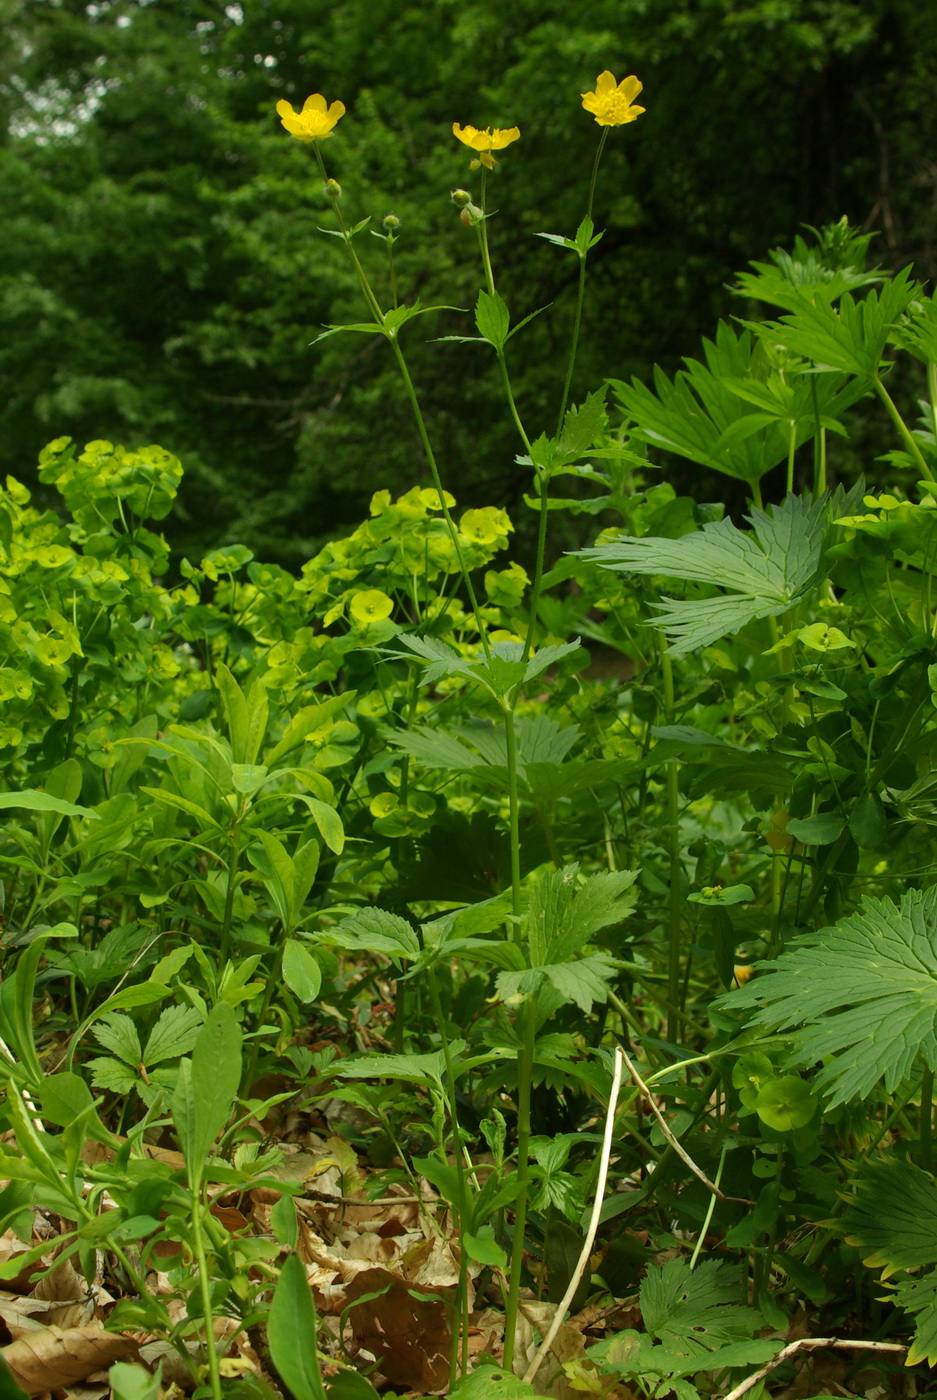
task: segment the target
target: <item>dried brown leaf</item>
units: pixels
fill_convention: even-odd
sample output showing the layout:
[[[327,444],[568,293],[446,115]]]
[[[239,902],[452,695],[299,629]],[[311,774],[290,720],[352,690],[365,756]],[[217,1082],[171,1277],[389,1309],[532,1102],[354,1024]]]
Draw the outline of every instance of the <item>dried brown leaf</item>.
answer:
[[[377,1358],[382,1375],[394,1386],[425,1393],[442,1390],[448,1382],[451,1331],[450,1310],[445,1298],[428,1289],[416,1290],[404,1280],[381,1267],[359,1272],[347,1287],[347,1304],[367,1294],[381,1292],[379,1296],[350,1309],[348,1319],[357,1343]]]
[[[3,1349],[2,1354],[16,1381],[27,1394],[35,1396],[47,1390],[60,1389],[83,1380],[115,1361],[136,1355],[139,1346],[135,1339],[104,1331],[100,1326],[64,1329],[52,1326],[22,1337]]]

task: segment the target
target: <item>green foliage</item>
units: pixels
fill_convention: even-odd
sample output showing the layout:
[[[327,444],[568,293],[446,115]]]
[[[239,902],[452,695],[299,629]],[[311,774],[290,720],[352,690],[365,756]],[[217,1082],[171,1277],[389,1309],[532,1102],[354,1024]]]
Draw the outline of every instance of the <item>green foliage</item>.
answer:
[[[350,364],[339,336],[308,349],[321,326],[360,320],[356,286],[337,240],[316,237],[328,208],[301,148],[278,135],[274,105],[284,95],[298,105],[316,84],[341,97],[349,112],[330,146],[341,184],[355,191],[355,221],[394,209],[401,220],[395,251],[398,283],[429,301],[473,306],[472,231],[458,227],[447,192],[467,175],[451,121],[519,123],[523,137],[499,171],[499,215],[488,224],[496,255],[510,262],[503,298],[519,320],[554,295],[556,261],[585,236],[576,183],[555,173],[590,169],[593,124],[571,108],[605,66],[642,75],[648,107],[625,151],[610,144],[594,220],[612,225],[591,255],[586,309],[592,328],[578,363],[577,380],[591,388],[610,372],[627,381],[659,360],[667,371],[727,307],[723,288],[746,256],[849,211],[859,220],[875,204],[888,211],[889,260],[929,247],[928,207],[917,180],[935,140],[930,104],[937,44],[930,10],[908,0],[766,6],[762,3],[650,6],[635,0],[590,0],[573,15],[557,0],[509,15],[490,0],[457,17],[443,0],[417,5],[351,0],[317,15],[315,24],[287,1],[208,13],[123,0],[94,13],[9,0],[1,87],[5,140],[0,158],[5,259],[0,295],[9,336],[0,352],[2,435],[13,460],[29,463],[48,436],[163,444],[186,461],[185,512],[172,522],[173,537],[191,555],[243,539],[264,558],[299,564],[312,542],[358,521],[373,490],[410,486],[415,442],[390,367],[367,352]],[[415,347],[417,383],[432,384],[431,423],[445,432],[453,477],[469,489],[468,506],[504,501],[514,434],[495,411],[500,386],[494,357],[467,381],[457,346]],[[575,290],[569,284],[517,340],[520,399],[540,411],[557,389],[563,370],[542,371],[574,318]],[[465,334],[468,319],[448,312],[435,334]],[[359,236],[372,272],[382,246]],[[881,187],[881,149],[888,149],[888,186]],[[337,376],[347,413],[332,409]],[[535,235],[556,229],[563,251]],[[521,237],[505,215],[519,210]],[[869,103],[879,124],[870,140]]]
[[[788,497],[782,505],[751,515],[752,532],[742,532],[729,520],[707,523],[700,532],[677,541],[650,537],[611,540],[583,554],[603,566],[630,573],[674,576],[681,579],[732,588],[731,594],[685,602],[665,600],[655,605],[663,616],[656,624],[672,638],[671,654],[678,657],[700,649],[725,636],[733,634],[750,622],[787,613],[818,583],[825,510],[824,501],[811,503],[799,497]]]
[[[793,1033],[792,1065],[822,1064],[814,1082],[834,1106],[870,1094],[881,1079],[890,1094],[906,1080],[919,1054],[931,1069],[937,1068],[937,955],[935,951],[936,890],[907,892],[899,904],[866,898],[860,911],[803,939],[803,946],[785,953],[759,978],[722,999],[724,1005],[756,1009],[752,1024]]]
[[[901,1278],[891,1286],[889,1295],[916,1318],[916,1329],[907,1364],[925,1361],[932,1367],[937,1361],[937,1187],[933,1177],[911,1163],[887,1157],[865,1163],[859,1174],[856,1191],[843,1218],[842,1229],[848,1240],[862,1249],[867,1266],[881,1269],[883,1282],[900,1272]],[[905,1271],[922,1269],[926,1272],[907,1275]]]
[[[532,477],[529,569],[516,556],[515,510],[447,492],[463,458],[438,431],[447,396],[426,410],[411,368],[479,349],[425,346],[407,325],[422,310],[395,262],[382,282],[333,188],[323,275],[340,279],[334,328],[367,331],[359,345],[390,353],[432,483],[374,491],[367,520],[289,572],[228,539],[168,574],[169,547],[148,525],[169,518],[182,468],[168,450],[57,440],[41,455],[40,489],[58,492],[62,513],[39,509],[12,478],[0,502],[0,684],[9,690],[3,733],[4,978],[0,985],[1,1221],[28,1245],[0,1270],[106,1267],[118,1300],[109,1325],[162,1338],[212,1400],[225,1400],[224,1346],[261,1329],[287,1389],[323,1400],[318,1344],[334,1359],[334,1333],[318,1327],[304,1263],[316,1260],[323,1308],[344,1309],[359,1340],[393,1385],[412,1304],[452,1321],[448,1389],[511,1392],[523,1287],[561,1297],[584,1261],[576,1301],[639,1295],[643,1323],[562,1363],[569,1384],[598,1394],[611,1385],[689,1400],[728,1386],[726,1372],[769,1363],[794,1308],[825,1310],[816,1327],[880,1326],[854,1288],[855,1242],[889,1269],[915,1358],[934,1354],[929,1222],[933,1162],[935,847],[937,768],[934,487],[828,485],[864,443],[849,412],[867,390],[895,444],[888,469],[936,472],[929,302],[911,275],[864,270],[868,239],[840,222],[757,265],[738,290],[782,311],[781,320],[726,327],[672,379],[616,390],[629,426],[600,389],[578,396],[580,297],[564,387],[551,403],[527,359],[546,331],[503,277],[487,174],[471,223],[482,270],[454,277],[496,362],[518,465]],[[751,486],[749,517],[645,483],[643,448],[673,450]],[[393,1208],[402,1182],[420,1226],[382,1217],[379,1275],[349,1304],[322,1281],[348,1275],[352,1203]],[[506,1278],[503,1367],[465,1376],[472,1296],[485,1296],[492,1270]],[[915,1161],[897,1183],[856,1168],[855,1155],[903,1132]],[[926,374],[925,426],[907,425],[881,379]],[[502,441],[488,421],[488,383],[458,370],[479,426],[472,462]],[[367,416],[371,455],[391,482],[396,423]],[[600,235],[590,213],[570,240],[582,279]],[[342,1369],[335,1396],[374,1400],[370,1381]],[[633,1084],[611,1105],[612,1081],[626,1039]],[[336,144],[336,170],[365,179],[360,152]],[[310,1171],[290,1136],[318,1151],[322,1123],[333,1133]],[[875,1198],[903,1191],[916,1204],[905,1220]],[[581,1234],[588,1202],[604,1194],[596,1239]],[[267,1381],[237,1378],[230,1394],[268,1398]],[[59,1232],[32,1244],[34,1209]],[[342,1201],[309,1183],[334,1169]],[[144,6],[134,38],[168,20]],[[395,137],[374,149],[400,175]],[[134,1394],[148,1385],[135,1371],[114,1381]],[[436,1337],[412,1349],[439,1368]],[[181,1157],[151,1157],[156,1135]],[[762,499],[781,460],[787,482]],[[561,536],[570,556],[547,568]]]

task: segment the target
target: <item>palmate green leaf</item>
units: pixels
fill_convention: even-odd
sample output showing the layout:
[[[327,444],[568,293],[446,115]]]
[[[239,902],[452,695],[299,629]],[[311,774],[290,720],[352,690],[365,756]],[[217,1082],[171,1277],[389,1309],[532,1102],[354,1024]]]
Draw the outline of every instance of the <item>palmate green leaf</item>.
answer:
[[[932,1271],[923,1276],[908,1278],[897,1283],[887,1300],[892,1301],[915,1317],[915,1333],[905,1362],[910,1367],[923,1361],[932,1367],[937,1366],[937,1272]]]
[[[685,357],[685,367],[672,380],[656,366],[654,373],[655,392],[635,378],[630,385],[614,379],[611,386],[634,424],[630,431],[634,439],[666,450],[749,483],[757,482],[765,473],[787,457],[790,444],[789,425],[775,421],[735,441],[724,441],[728,429],[750,415],[751,410],[730,385],[731,381],[760,379],[759,367],[754,358],[765,354],[749,329],[738,334],[724,322],[720,322],[715,342],[703,340],[705,363]],[[814,435],[816,424],[812,415],[798,425],[796,443],[800,445]]]
[[[897,1271],[937,1265],[937,1184],[931,1175],[910,1162],[890,1157],[884,1157],[862,1163],[855,1190],[841,1219],[844,1237],[863,1251],[863,1261],[870,1267],[882,1268],[885,1279]]]
[[[417,759],[426,766],[451,771],[465,771],[485,764],[485,760],[471,750],[456,737],[444,730],[424,726],[403,731],[383,730],[384,736],[388,743]]]
[[[706,1261],[693,1270],[685,1259],[672,1259],[659,1269],[650,1269],[642,1282],[639,1296],[642,1315],[647,1331],[668,1349],[676,1353],[703,1358],[704,1354],[732,1344],[747,1341],[755,1330],[764,1324],[758,1310],[737,1303],[738,1283],[736,1271],[719,1261]]]
[[[190,1053],[194,1045],[204,1018],[198,1009],[177,1004],[163,1010],[150,1033],[143,1051],[142,1060],[148,1068],[164,1060],[178,1057]],[[100,1040],[100,1026],[95,1033]]]
[[[393,1079],[411,1083],[441,1087],[446,1066],[443,1050],[421,1054],[367,1054],[357,1055],[332,1066],[330,1072],[340,1077],[359,1078]],[[449,1046],[451,1056],[455,1061],[465,1048],[465,1041],[455,1039]]]
[[[557,446],[557,458],[564,464],[571,463],[589,452],[604,431],[607,420],[605,397],[608,389],[604,388],[589,394],[584,402],[567,410]]]
[[[616,963],[607,955],[598,953],[570,962],[543,965],[519,971],[502,971],[497,978],[497,992],[506,1002],[534,997],[547,982],[559,993],[564,1003],[574,1003],[587,1014],[594,1003],[605,1003],[608,987],[616,972]]]
[[[461,726],[449,731],[427,726],[402,730],[381,730],[387,742],[427,766],[454,772],[472,770],[474,782],[483,782],[495,789],[507,791],[507,750],[504,724],[480,723],[473,726]],[[515,725],[517,769],[522,785],[526,782],[527,765],[561,765],[581,733],[579,725],[562,726],[544,713],[519,718]]]
[[[639,1377],[646,1381],[651,1377],[663,1377],[668,1383],[661,1393],[682,1400],[700,1400],[700,1393],[694,1385],[682,1378],[703,1371],[714,1376],[730,1367],[761,1364],[772,1358],[781,1348],[781,1342],[755,1340],[730,1343],[702,1356],[695,1354],[688,1356],[651,1340],[648,1335],[627,1329],[589,1349],[588,1356],[598,1363],[602,1373],[616,1373],[626,1377]]]
[[[883,281],[882,274],[875,270],[863,271],[859,265],[834,267],[815,249],[808,248],[803,239],[797,237],[793,255],[782,248],[771,250],[769,255],[774,265],[753,261],[750,265],[756,272],[739,274],[735,289],[742,296],[794,311],[806,303],[831,303],[847,292]],[[857,260],[864,257],[864,249],[855,248]]]
[[[92,1032],[93,1037],[105,1048],[129,1065],[136,1067],[143,1059],[139,1036],[134,1023],[128,1015],[110,1014],[101,1017]]]
[[[592,875],[580,884],[578,865],[573,864],[560,870],[548,870],[532,889],[529,904],[527,938],[531,962],[534,967],[563,962],[584,946],[596,931],[622,921],[634,905],[636,896],[631,889],[637,877],[636,871],[604,872]]]
[[[202,1013],[194,1007],[181,1007],[177,1005],[160,1012],[160,1017],[148,1036],[146,1045],[143,1049],[143,1062],[147,1068],[164,1060],[174,1060],[183,1054],[189,1054],[204,1019]],[[98,1026],[94,1033],[101,1039],[101,1030]]]
[[[578,553],[606,568],[623,572],[660,575],[732,589],[732,593],[706,599],[687,601],[665,600],[656,605],[664,616],[654,621],[672,639],[671,654],[681,656],[740,630],[747,622],[784,613],[802,599],[818,581],[827,503],[789,495],[782,504],[749,515],[752,531],[741,531],[730,520],[708,523],[699,532],[673,540],[662,537],[633,537],[609,542]]]
[[[87,1062],[85,1067],[91,1074],[91,1082],[95,1088],[111,1091],[124,1096],[129,1095],[143,1081],[138,1071],[120,1060],[103,1057],[96,1057]]]
[[[397,636],[398,642],[409,649],[410,655],[405,652],[390,653],[400,659],[410,660],[417,658],[427,663],[422,678],[428,685],[448,675],[461,675],[469,679],[476,679],[477,663],[473,660],[464,658],[457,650],[439,639],[430,636],[402,635]]]
[[[756,1009],[751,1024],[792,1034],[794,1048],[788,1063],[792,1067],[820,1066],[814,1086],[829,1098],[831,1107],[869,1094],[880,1080],[890,1094],[906,1079],[919,1054],[930,1068],[937,1068],[937,887],[924,891],[909,891],[898,906],[888,900],[865,898],[860,911],[805,937],[749,984],[720,998],[720,1004],[737,1009]]]
[[[533,1385],[487,1362],[470,1374],[462,1377],[449,1392],[449,1400],[532,1400],[540,1395]]]
[[[937,1271],[933,1267],[937,1262],[937,1183],[932,1176],[910,1162],[887,1157],[862,1164],[855,1192],[841,1220],[846,1241],[862,1249],[865,1265],[882,1269],[883,1281],[899,1270],[928,1270],[919,1276],[898,1281],[888,1297],[917,1318],[915,1334],[907,1360],[910,1365],[925,1359],[931,1366],[937,1364]]]
[[[871,289],[864,298],[857,301],[850,293],[844,294],[837,309],[825,301],[810,302],[805,299],[796,310],[775,322],[757,324],[752,327],[761,338],[773,345],[779,344],[792,353],[813,361],[819,366],[836,370],[870,381],[877,376],[884,351],[894,328],[910,305],[921,293],[920,283],[910,280],[910,267],[904,269],[880,287]]]

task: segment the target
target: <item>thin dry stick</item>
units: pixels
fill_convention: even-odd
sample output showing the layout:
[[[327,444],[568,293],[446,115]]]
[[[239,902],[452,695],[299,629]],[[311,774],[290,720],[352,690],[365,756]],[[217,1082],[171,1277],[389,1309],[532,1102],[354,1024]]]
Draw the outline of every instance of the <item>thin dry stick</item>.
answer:
[[[531,1382],[542,1364],[558,1332],[576,1291],[590,1255],[597,1231],[607,1178],[611,1151],[615,1114],[620,1087],[624,1054],[620,1047],[616,1047],[613,1076],[606,1118],[594,1204],[583,1248],[564,1296],[557,1308],[549,1329],[523,1378],[524,1382]]]
[[[35,1103],[28,1091],[24,1088],[20,1091],[23,1101],[32,1117],[32,1123],[37,1132],[44,1132],[44,1128]],[[0,1051],[9,1058],[11,1065],[15,1066],[17,1062],[12,1052],[4,1040],[0,1037]]]
[[[711,1193],[721,1201],[753,1205],[753,1202],[745,1198],[739,1198],[725,1195],[705,1174],[696,1164],[682,1146],[670,1128],[635,1066],[624,1051],[620,1051],[634,1081],[646,1099],[659,1124],[664,1137],[677,1154]]]
[[[881,1352],[904,1353],[909,1349],[902,1344],[859,1340],[842,1340],[834,1338],[802,1338],[791,1343],[785,1347],[768,1363],[743,1381],[724,1397],[724,1400],[738,1400],[774,1369],[799,1351],[829,1348],[834,1349],[868,1350]]]

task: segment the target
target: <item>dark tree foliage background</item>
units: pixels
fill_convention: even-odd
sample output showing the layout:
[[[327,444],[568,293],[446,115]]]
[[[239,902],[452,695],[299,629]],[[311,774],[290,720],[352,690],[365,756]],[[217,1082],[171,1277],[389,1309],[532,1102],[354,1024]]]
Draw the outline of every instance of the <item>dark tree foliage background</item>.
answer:
[[[917,0],[579,0],[419,0],[260,0],[228,5],[182,0],[1,0],[0,125],[0,441],[5,469],[28,481],[40,446],[55,435],[161,443],[181,455],[188,473],[174,543],[191,554],[239,539],[266,558],[294,566],[323,538],[359,521],[372,491],[426,480],[418,445],[386,348],[375,338],[336,337],[309,348],[322,324],[362,318],[356,289],[339,243],[316,232],[330,217],[311,151],[281,131],[274,103],[320,91],[349,111],[323,152],[344,189],[348,218],[400,216],[399,275],[404,295],[469,307],[480,281],[474,234],[459,225],[449,190],[478,187],[450,123],[520,125],[522,134],[491,179],[491,240],[501,288],[516,318],[549,302],[514,353],[518,397],[533,432],[552,428],[575,296],[575,259],[532,235],[542,230],[572,234],[581,217],[598,130],[578,100],[603,68],[641,76],[647,115],[611,135],[600,178],[595,220],[609,231],[590,261],[587,337],[577,370],[578,396],[609,375],[647,374],[656,360],[672,371],[722,314],[745,313],[725,285],[751,259],[792,241],[800,227],[840,217],[879,231],[877,260],[934,276],[937,207],[937,6]],[[429,343],[429,337],[472,331],[467,317],[445,312],[408,328],[408,348],[446,474],[462,504],[514,504],[526,486],[491,366],[475,346]],[[382,244],[363,233],[359,245],[379,285],[384,285]]]

